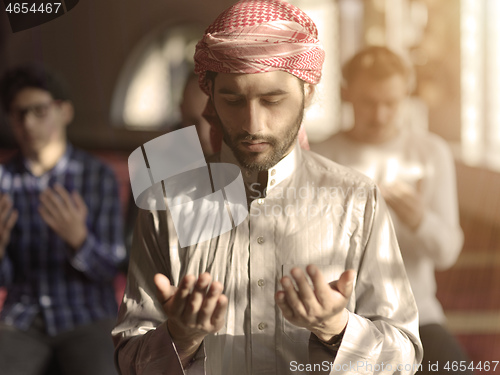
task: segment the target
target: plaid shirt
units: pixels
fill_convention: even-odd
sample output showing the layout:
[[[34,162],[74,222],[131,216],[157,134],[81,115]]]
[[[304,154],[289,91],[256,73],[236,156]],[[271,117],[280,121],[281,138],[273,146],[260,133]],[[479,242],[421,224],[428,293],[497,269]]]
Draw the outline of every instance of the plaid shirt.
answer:
[[[28,329],[37,313],[42,313],[45,320],[48,334],[53,335],[97,320],[116,317],[117,309],[112,281],[118,266],[126,256],[123,244],[121,210],[117,182],[111,169],[89,155],[68,145],[66,152],[53,169],[39,177],[32,175],[21,155],[17,155],[0,168],[0,192],[9,194],[20,215],[11,233],[11,238],[0,266],[0,285],[7,285],[8,293],[0,320],[21,330]],[[70,192],[76,190],[83,198],[88,208],[87,226],[89,234],[81,247],[75,252],[44,222],[38,212],[40,193],[48,187],[52,187],[57,181]]]

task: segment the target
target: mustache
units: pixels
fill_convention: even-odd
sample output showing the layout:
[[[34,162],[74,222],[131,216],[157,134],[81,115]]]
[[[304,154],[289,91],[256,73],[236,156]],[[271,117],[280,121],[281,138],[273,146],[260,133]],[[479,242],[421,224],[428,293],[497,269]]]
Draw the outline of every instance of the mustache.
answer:
[[[237,142],[251,141],[249,142],[256,141],[270,143],[272,144],[276,142],[276,140],[274,137],[270,136],[257,135],[253,135],[246,133],[244,133],[239,135],[233,140]]]

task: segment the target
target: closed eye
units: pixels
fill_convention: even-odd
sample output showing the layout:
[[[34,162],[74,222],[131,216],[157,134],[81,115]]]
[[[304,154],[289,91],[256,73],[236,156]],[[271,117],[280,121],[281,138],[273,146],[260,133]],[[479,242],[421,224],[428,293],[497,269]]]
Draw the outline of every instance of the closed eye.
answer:
[[[241,96],[233,95],[223,95],[222,98],[226,104],[230,105],[231,106],[235,106],[243,103],[244,101],[244,100]]]
[[[241,99],[224,99],[226,103],[227,104],[231,106],[236,106],[242,104],[244,101]]]
[[[263,104],[268,105],[276,105],[282,102],[282,100],[280,99],[262,99]]]
[[[286,97],[288,95],[284,94],[280,93],[281,94],[277,94],[264,96],[261,97],[261,102],[266,105],[277,105],[281,103]]]

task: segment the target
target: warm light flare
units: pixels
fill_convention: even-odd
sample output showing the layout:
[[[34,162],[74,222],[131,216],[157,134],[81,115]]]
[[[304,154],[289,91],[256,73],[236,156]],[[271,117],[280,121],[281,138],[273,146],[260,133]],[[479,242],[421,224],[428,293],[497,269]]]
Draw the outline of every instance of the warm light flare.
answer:
[[[466,15],[465,15],[463,23],[463,29],[473,33],[477,31],[477,20],[470,16]]]
[[[339,6],[335,0],[288,0],[288,2],[300,8],[313,20],[317,27],[320,41],[324,48],[326,53],[325,62],[323,66],[321,82],[316,86],[315,95],[312,105],[307,108],[305,114],[304,122],[310,142],[318,142],[326,138],[339,128],[340,124],[338,115],[341,103],[339,87],[340,85],[340,74],[339,47],[338,43],[339,35]]]
[[[488,127],[488,144],[487,146],[489,163],[496,168],[500,168],[500,96],[499,92],[500,88],[500,24],[498,20],[500,19],[500,1],[496,0],[487,0],[487,10],[486,14],[487,20],[487,33],[488,37],[487,48],[488,53],[486,68],[488,91],[487,115]]]
[[[170,108],[165,104],[170,102],[164,99],[169,97],[170,94],[167,83],[169,78],[166,73],[164,60],[159,52],[154,52],[135,77],[129,86],[125,102],[124,113],[124,119],[127,125],[134,126],[152,127],[161,125]]]
[[[462,16],[461,25],[461,30],[462,100],[462,152],[465,161],[472,163],[478,162],[481,158],[481,153],[484,147],[483,127],[484,93],[483,79],[484,63],[484,50],[483,45],[484,33],[482,28],[477,26],[481,24],[481,22],[484,12],[484,2],[475,0],[461,0],[461,12]]]

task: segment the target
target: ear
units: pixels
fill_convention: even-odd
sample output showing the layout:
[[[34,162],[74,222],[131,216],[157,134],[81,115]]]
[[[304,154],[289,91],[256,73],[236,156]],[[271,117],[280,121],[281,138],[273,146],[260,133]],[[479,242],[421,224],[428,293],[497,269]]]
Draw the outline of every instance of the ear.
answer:
[[[68,101],[63,101],[60,106],[61,106],[61,109],[64,120],[65,126],[67,126],[73,121],[74,117],[74,107],[72,102]]]
[[[304,105],[306,109],[311,103],[314,96],[315,90],[315,85],[313,85],[309,83],[304,83]]]

